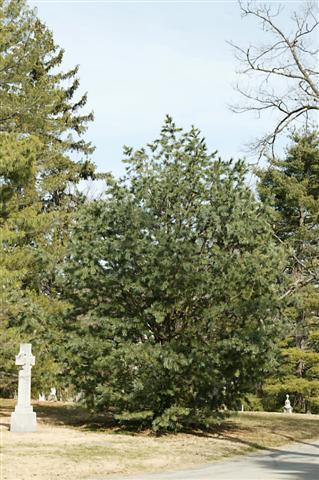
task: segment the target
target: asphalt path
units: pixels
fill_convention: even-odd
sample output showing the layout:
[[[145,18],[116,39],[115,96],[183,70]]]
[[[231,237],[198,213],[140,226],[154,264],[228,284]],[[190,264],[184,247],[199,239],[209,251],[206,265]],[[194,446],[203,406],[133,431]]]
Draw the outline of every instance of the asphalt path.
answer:
[[[96,477],[90,480],[319,480],[319,440],[313,441],[310,440],[299,443],[286,445],[286,446],[264,450],[253,454],[242,456],[238,456],[230,460],[221,461],[217,461],[198,468],[183,471],[152,474],[143,474],[130,476]]]

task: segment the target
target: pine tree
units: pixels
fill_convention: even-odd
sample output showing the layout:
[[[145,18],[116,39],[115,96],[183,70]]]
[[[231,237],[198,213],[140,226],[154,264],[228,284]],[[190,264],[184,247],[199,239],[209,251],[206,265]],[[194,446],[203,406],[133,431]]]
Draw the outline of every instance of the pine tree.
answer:
[[[15,382],[12,372],[14,368],[14,354],[18,351],[20,341],[32,341],[37,358],[34,386],[37,390],[49,382],[53,375],[59,371],[59,366],[54,364],[53,339],[59,339],[59,320],[65,307],[55,280],[64,260],[69,228],[76,206],[84,200],[74,186],[81,180],[94,175],[94,168],[88,157],[93,151],[93,146],[82,138],[93,114],[80,114],[86,102],[86,95],[75,99],[79,83],[77,76],[78,67],[66,72],[60,70],[64,52],[54,42],[52,34],[23,0],[4,1],[0,3],[0,221],[0,250],[2,303],[1,307],[1,345],[7,345],[1,352],[1,394],[12,394]],[[69,155],[77,155],[78,161],[74,161]]]
[[[224,404],[231,408],[254,381],[262,376],[269,357],[274,336],[278,326],[274,320],[280,286],[277,281],[282,258],[272,239],[268,219],[245,183],[246,168],[242,162],[224,162],[208,152],[205,142],[196,128],[184,133],[168,117],[159,138],[145,148],[136,151],[126,147],[127,176],[120,181],[109,180],[105,200],[92,202],[81,210],[72,235],[69,264],[63,276],[66,280],[65,292],[72,307],[65,320],[66,336],[69,340],[66,355],[67,373],[90,405],[105,411],[111,406],[118,420],[151,425],[154,430],[178,429],[186,425],[206,425],[209,417]]]
[[[292,394],[295,409],[299,411],[314,410],[319,411],[319,350],[318,346],[319,330],[319,195],[319,137],[317,131],[294,135],[292,144],[283,160],[272,160],[266,170],[261,170],[257,173],[260,179],[259,190],[262,201],[269,203],[276,213],[274,231],[279,243],[285,247],[289,260],[286,271],[289,283],[286,295],[287,304],[284,314],[288,322],[287,329],[289,333],[285,339],[280,342],[281,352],[275,374],[270,378],[265,387],[266,392],[278,395],[278,402],[282,404],[285,392]]]

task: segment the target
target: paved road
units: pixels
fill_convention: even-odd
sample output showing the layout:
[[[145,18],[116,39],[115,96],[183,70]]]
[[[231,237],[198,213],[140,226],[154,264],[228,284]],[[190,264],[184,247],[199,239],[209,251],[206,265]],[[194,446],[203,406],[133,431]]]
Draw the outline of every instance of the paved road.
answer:
[[[301,443],[287,445],[283,447],[266,450],[246,456],[237,457],[231,460],[219,461],[196,469],[167,473],[127,476],[118,476],[103,478],[93,478],[90,480],[319,480],[319,441],[306,441]]]

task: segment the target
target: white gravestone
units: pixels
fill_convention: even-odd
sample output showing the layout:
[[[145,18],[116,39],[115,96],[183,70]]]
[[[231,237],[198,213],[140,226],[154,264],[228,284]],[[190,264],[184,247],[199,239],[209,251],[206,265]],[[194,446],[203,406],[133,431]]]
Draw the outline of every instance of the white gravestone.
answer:
[[[50,389],[50,393],[48,397],[49,402],[50,401],[54,401],[56,402],[57,400],[56,389],[55,387],[51,387]]]
[[[290,403],[289,396],[287,393],[284,407],[284,412],[290,414],[291,414],[293,409],[292,408],[291,404]]]
[[[20,345],[20,351],[16,358],[16,365],[23,367],[19,370],[18,393],[18,398],[15,410],[11,415],[11,419],[10,430],[13,432],[32,432],[36,431],[36,415],[31,404],[31,371],[32,367],[35,363],[35,357],[32,355],[31,350],[32,344],[25,343]]]

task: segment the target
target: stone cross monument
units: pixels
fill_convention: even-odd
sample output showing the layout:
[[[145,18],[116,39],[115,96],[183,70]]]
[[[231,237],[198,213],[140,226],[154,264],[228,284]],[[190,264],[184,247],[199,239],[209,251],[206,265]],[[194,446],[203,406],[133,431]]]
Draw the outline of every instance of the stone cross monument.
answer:
[[[16,358],[16,365],[20,366],[18,386],[18,398],[15,410],[11,415],[11,419],[10,430],[13,432],[32,432],[36,431],[36,415],[31,404],[31,371],[32,367],[35,363],[35,358],[31,352],[32,344],[24,343],[20,345],[20,351]]]

